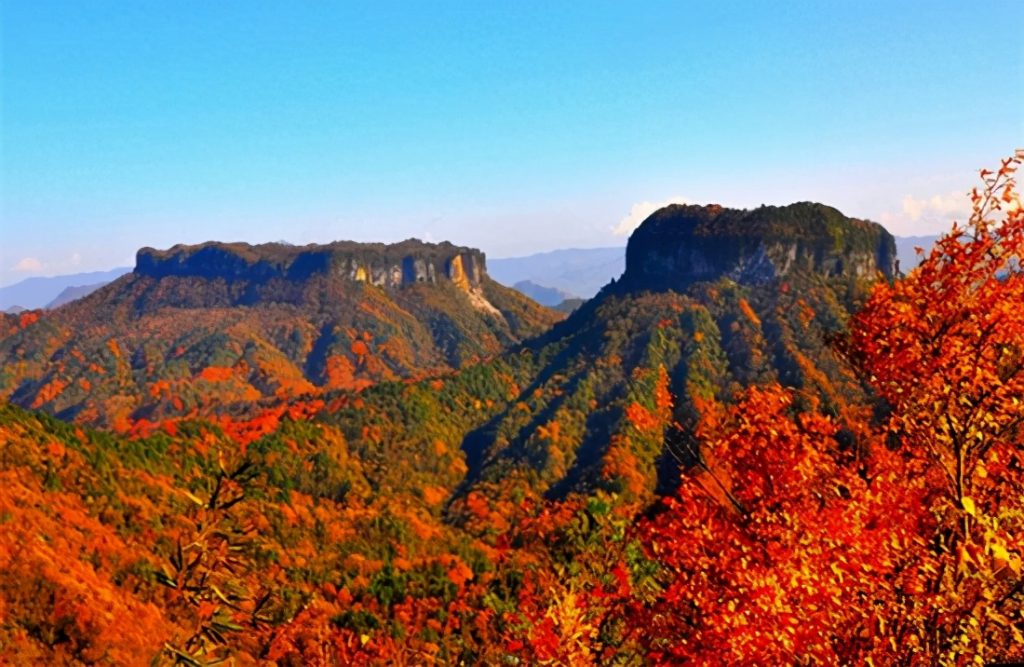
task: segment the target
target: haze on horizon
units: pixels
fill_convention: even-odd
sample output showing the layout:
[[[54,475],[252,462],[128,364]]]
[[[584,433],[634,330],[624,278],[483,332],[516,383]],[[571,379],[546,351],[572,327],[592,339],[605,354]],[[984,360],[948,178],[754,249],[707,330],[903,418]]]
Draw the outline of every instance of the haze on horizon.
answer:
[[[812,200],[834,205],[848,215],[875,219],[900,236],[939,233],[969,208],[965,193],[975,184],[977,168],[990,167],[1024,143],[1024,3],[1003,0],[977,5],[948,1],[918,7],[893,3],[647,3],[641,8],[615,4],[580,6],[387,3],[320,5],[178,2],[8,2],[2,4],[2,130],[0,142],[0,286],[28,277],[95,270],[130,264],[137,248],[216,240],[327,242],[332,240],[395,241],[411,237],[477,246],[495,258],[562,248],[622,245],[630,230],[659,205],[682,200],[742,207]]]

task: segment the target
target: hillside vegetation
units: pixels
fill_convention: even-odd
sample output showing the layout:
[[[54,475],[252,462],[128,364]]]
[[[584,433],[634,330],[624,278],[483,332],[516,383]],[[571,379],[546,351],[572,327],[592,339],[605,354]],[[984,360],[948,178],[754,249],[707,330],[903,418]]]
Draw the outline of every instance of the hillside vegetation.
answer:
[[[175,248],[173,252],[140,251],[140,269],[55,312],[0,316],[0,395],[23,407],[43,410],[67,420],[126,431],[139,420],[238,411],[337,389],[359,389],[381,381],[414,379],[446,373],[498,353],[521,340],[540,333],[562,316],[487,278],[481,257],[468,249],[408,242],[395,246],[348,244],[314,247],[217,245]],[[331,263],[357,261],[342,274]]]
[[[1016,260],[1024,253],[1024,214],[1012,178],[1020,160],[1007,160],[997,173],[985,173],[970,224],[945,236],[918,269],[897,280],[887,232],[815,204],[784,207],[780,220],[753,227],[745,245],[710,254],[719,273],[709,277],[687,244],[664,239],[693,237],[690,221],[700,218],[702,243],[714,245],[716,218],[734,225],[754,214],[710,207],[657,212],[631,237],[626,274],[557,325],[547,312],[480,279],[381,287],[306,275],[300,288],[274,278],[242,288],[200,276],[130,276],[45,319],[31,313],[6,319],[4,371],[9,386],[30,387],[35,369],[70,363],[85,339],[107,349],[117,377],[83,388],[79,402],[35,388],[36,411],[6,403],[0,410],[0,656],[16,664],[209,664],[221,659],[284,664],[964,664],[1020,659],[1024,636],[1024,405],[1024,277]],[[290,326],[301,328],[310,302],[323,306],[322,317],[350,317],[371,302],[374,316],[325,345],[331,353],[378,359],[389,370],[334,385],[302,366],[301,379],[317,390],[226,395],[217,383],[235,383],[256,356],[209,364],[253,330],[269,338],[272,318],[291,311]],[[409,346],[408,358],[444,361],[393,368],[377,345],[421,323],[440,298],[456,314],[459,357]],[[155,399],[148,383],[147,347],[191,350],[176,384]],[[487,331],[504,353],[473,348]],[[385,298],[416,321],[386,317]],[[476,293],[503,315],[482,317]],[[116,414],[119,433],[86,425],[108,423]],[[254,306],[232,301],[239,294],[258,294]],[[224,338],[202,348],[207,328]],[[158,332],[181,326],[175,339]]]

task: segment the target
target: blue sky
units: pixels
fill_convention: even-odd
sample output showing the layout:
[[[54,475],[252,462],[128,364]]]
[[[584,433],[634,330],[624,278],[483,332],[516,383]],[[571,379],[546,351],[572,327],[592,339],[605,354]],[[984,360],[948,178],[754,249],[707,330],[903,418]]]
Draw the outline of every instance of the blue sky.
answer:
[[[852,215],[880,220],[896,234],[934,233],[962,214],[975,172],[1024,145],[1024,2],[852,2],[485,3],[143,2],[10,0],[2,3],[2,220],[0,224],[0,286],[33,275],[50,275],[130,264],[138,247],[210,240],[321,242],[340,239],[396,241],[412,236],[475,245],[497,258],[559,248],[617,245],[653,206],[676,199],[743,207],[817,199]]]

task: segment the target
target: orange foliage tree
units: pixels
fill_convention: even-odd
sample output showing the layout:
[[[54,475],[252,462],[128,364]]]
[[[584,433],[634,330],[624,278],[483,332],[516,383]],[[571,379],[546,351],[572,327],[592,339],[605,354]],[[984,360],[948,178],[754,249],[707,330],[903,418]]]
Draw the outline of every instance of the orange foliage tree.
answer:
[[[737,663],[752,659],[778,665],[809,658],[827,665],[889,649],[875,602],[891,598],[890,581],[902,570],[905,560],[892,545],[916,531],[917,513],[892,505],[894,494],[902,493],[900,475],[886,475],[851,464],[854,459],[834,438],[839,426],[819,414],[792,414],[792,393],[776,386],[749,389],[734,406],[707,405],[697,431],[705,464],[699,473],[686,475],[676,497],[666,499],[664,510],[636,528],[651,558],[661,564],[660,589],[646,593],[638,587],[620,613],[654,662]]]
[[[1024,642],[1022,547],[1024,543],[1024,458],[1021,451],[1024,418],[1024,277],[1020,262],[1024,254],[1024,214],[1014,178],[1024,152],[1004,161],[996,172],[982,171],[983,188],[972,191],[973,212],[966,227],[956,226],[904,280],[878,286],[852,326],[853,355],[890,411],[886,425],[893,446],[921,460],[922,471],[934,480],[935,497],[929,508],[937,521],[931,565],[926,586],[934,597],[906,601],[902,612],[917,625],[914,632],[925,650],[951,664],[970,657],[981,661],[1004,655]]]

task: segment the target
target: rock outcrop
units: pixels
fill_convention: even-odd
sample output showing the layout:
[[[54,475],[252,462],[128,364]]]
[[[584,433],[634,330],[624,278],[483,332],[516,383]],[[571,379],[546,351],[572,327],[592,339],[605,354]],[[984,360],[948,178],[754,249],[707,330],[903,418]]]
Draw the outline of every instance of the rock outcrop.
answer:
[[[816,274],[830,278],[869,279],[879,274],[891,279],[895,273],[896,248],[893,236],[877,223],[849,218],[833,208],[821,204],[804,202],[782,207],[766,207],[750,210],[727,209],[719,206],[672,205],[661,209],[646,219],[629,239],[623,284],[634,289],[682,289],[694,283],[727,277],[741,284],[760,285],[799,272]]]
[[[467,291],[479,288],[486,273],[485,255],[481,251],[448,243],[432,244],[411,239],[397,244],[338,242],[322,245],[293,246],[285,244],[207,243],[196,245],[177,245],[167,250],[144,248],[138,251],[134,273],[157,278],[172,276],[190,276],[231,281],[265,282],[272,279],[303,280],[320,273],[383,287],[398,287],[409,284],[449,281]]]

